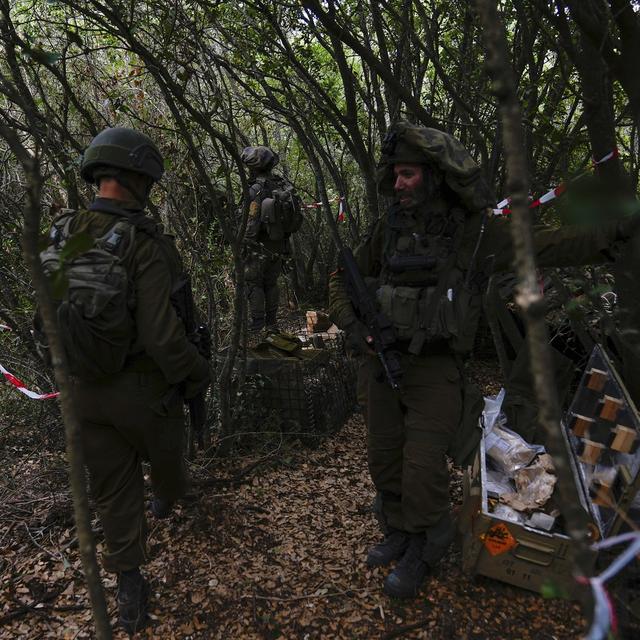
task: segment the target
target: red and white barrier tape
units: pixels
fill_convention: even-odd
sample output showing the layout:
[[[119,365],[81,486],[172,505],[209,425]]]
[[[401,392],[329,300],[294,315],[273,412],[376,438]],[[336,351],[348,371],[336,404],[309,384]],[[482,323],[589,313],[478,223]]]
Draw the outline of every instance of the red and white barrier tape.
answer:
[[[42,394],[29,390],[22,381],[8,371],[0,364],[0,372],[4,377],[8,383],[15,387],[19,391],[31,399],[42,400],[56,398],[59,394],[59,392],[54,392]]]
[[[565,192],[567,188],[567,183],[563,182],[531,202],[529,205],[530,210],[557,198]],[[509,197],[500,201],[493,210],[493,215],[507,215],[513,211],[506,207],[511,202],[511,198]],[[619,150],[616,148],[598,160],[592,161],[594,167],[619,156]],[[582,176],[586,172],[583,172],[575,177],[570,182]]]
[[[321,202],[311,202],[313,203],[303,204],[303,207],[307,209],[316,209],[321,208],[323,203]],[[330,204],[344,201],[344,197],[342,196],[337,196],[328,202],[330,203]]]
[[[52,392],[43,394],[32,391],[26,387],[26,385],[18,378],[11,373],[0,364],[0,372],[7,382],[16,388],[20,392],[32,399],[39,400],[45,400],[58,397],[59,392]],[[11,331],[11,328],[6,325],[0,324],[0,331]]]

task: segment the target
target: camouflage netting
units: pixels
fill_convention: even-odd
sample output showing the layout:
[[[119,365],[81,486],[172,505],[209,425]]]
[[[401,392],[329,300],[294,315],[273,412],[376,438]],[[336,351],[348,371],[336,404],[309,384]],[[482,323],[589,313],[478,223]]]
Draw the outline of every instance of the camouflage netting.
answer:
[[[407,122],[398,122],[390,128],[383,144],[381,157],[377,169],[378,184],[380,192],[386,195],[393,195],[393,166],[397,163],[424,163],[441,171],[448,186],[459,196],[466,208],[473,213],[495,205],[495,197],[479,166],[460,142],[452,136],[436,129],[414,125]]]
[[[245,147],[241,154],[241,161],[248,167],[256,171],[269,171],[279,163],[279,155],[269,148],[265,146]]]

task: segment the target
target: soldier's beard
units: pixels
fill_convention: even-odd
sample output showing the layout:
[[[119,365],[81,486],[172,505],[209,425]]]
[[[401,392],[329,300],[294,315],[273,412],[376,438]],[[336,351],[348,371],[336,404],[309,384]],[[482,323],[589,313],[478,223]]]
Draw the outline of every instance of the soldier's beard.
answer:
[[[422,207],[439,194],[439,184],[437,184],[429,177],[421,185],[410,191],[397,193],[397,201],[401,208],[406,211],[413,211]]]

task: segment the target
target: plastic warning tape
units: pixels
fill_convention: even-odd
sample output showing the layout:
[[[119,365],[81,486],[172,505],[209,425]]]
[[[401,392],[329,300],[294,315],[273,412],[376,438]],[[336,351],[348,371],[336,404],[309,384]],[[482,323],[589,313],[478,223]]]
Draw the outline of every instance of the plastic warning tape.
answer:
[[[7,382],[29,398],[37,400],[45,400],[58,397],[59,391],[42,394],[28,389],[24,383],[0,364],[0,372]],[[0,324],[0,331],[11,331],[11,328],[6,325]]]
[[[322,207],[323,203],[321,202],[311,202],[313,203],[302,204],[303,208],[310,209],[318,209]],[[330,203],[337,203],[337,202],[341,203],[345,200],[344,196],[337,196],[328,202]]]
[[[530,210],[555,199],[561,195],[566,191],[568,183],[563,182],[532,201],[529,205]],[[500,201],[493,210],[493,215],[507,215],[513,211],[507,207],[511,202],[511,197],[507,197]],[[594,167],[619,156],[619,150],[616,148],[598,160],[594,159],[592,163]],[[588,172],[583,172],[568,182],[572,182],[583,176]]]

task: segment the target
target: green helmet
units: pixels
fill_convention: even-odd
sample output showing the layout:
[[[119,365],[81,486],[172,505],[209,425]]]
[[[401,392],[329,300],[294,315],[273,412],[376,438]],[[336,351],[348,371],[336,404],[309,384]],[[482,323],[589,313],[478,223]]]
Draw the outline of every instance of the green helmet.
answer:
[[[382,145],[382,152],[377,168],[378,189],[383,195],[393,195],[394,176],[393,171],[395,164],[424,164],[441,171],[446,183],[460,198],[465,206],[471,211],[476,211],[491,207],[495,201],[492,191],[479,166],[460,142],[449,134],[438,130],[401,121],[391,126]]]
[[[156,145],[147,135],[126,127],[106,128],[94,138],[84,152],[81,160],[80,171],[82,177],[89,183],[95,183],[94,171],[99,168],[109,167],[134,172],[147,176],[156,182],[160,179],[164,171],[164,161]]]

